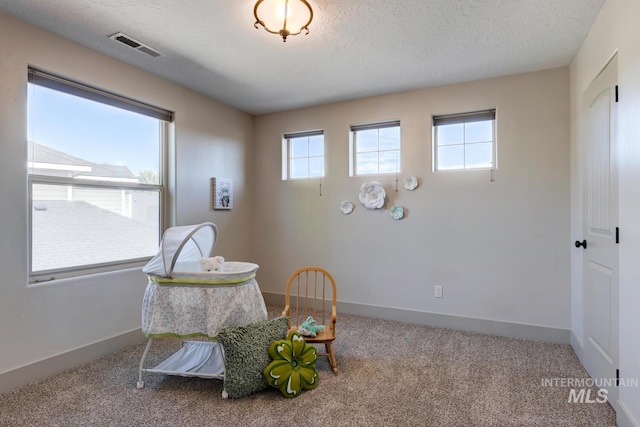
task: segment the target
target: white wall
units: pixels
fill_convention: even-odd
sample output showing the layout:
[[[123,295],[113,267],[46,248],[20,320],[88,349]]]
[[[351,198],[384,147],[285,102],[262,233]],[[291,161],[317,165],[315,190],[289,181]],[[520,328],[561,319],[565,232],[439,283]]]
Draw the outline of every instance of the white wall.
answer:
[[[26,105],[27,65],[33,65],[176,112],[175,130],[177,190],[177,224],[211,221],[217,222],[221,233],[218,250],[228,255],[230,259],[247,259],[250,254],[250,240],[251,202],[246,189],[247,174],[250,170],[251,116],[67,40],[4,15],[0,14],[0,193],[0,273],[0,374],[140,328],[140,304],[147,280],[139,269],[64,281],[37,286],[27,286],[27,182]],[[234,179],[235,202],[234,211],[214,212],[209,210],[209,178],[213,176],[221,176]]]
[[[288,275],[301,265],[318,264],[333,272],[339,285],[339,301],[548,327],[570,329],[569,148],[569,70],[564,68],[397,94],[259,116],[255,120],[254,258],[260,265],[260,284],[264,292],[282,294]],[[488,171],[431,173],[431,115],[479,110],[496,107],[499,168],[492,183]],[[399,192],[395,192],[395,176],[348,177],[349,125],[400,118],[402,137],[402,169]],[[322,180],[322,196],[319,196],[319,181],[281,181],[281,137],[282,133],[324,128],[326,152],[326,178]],[[390,197],[385,210],[368,211],[357,201],[360,184],[375,179],[381,181]],[[418,175],[421,186],[412,192],[402,189],[402,179],[409,175]],[[389,208],[395,204],[403,205],[407,214],[404,220],[395,221],[389,217]],[[357,205],[353,213],[345,217],[338,209],[341,200],[350,200]],[[444,285],[444,299],[434,299],[434,285]],[[376,317],[376,308],[372,306],[368,314]]]
[[[637,19],[640,14],[640,3],[636,0],[607,0],[571,66],[571,224],[572,241],[582,238],[582,183],[583,121],[579,114],[584,91],[617,50],[618,54],[618,80],[620,91],[620,101],[618,105],[619,133],[621,148],[621,166],[619,180],[620,208],[620,281],[619,285],[620,307],[619,320],[620,326],[619,365],[621,378],[640,379],[640,341],[637,330],[640,323],[640,285],[640,179],[640,27]],[[574,251],[572,258],[572,331],[575,338],[576,353],[581,354],[583,331],[582,255],[581,251]],[[640,387],[620,387],[619,400],[627,419],[622,421],[618,413],[618,422],[625,426],[628,421],[640,426]]]

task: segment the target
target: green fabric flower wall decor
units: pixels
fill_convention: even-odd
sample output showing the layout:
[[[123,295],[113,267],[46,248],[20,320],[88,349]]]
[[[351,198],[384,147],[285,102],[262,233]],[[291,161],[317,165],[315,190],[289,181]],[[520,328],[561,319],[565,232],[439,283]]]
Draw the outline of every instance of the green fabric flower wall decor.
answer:
[[[279,389],[284,397],[292,398],[298,396],[303,388],[310,390],[317,387],[319,377],[315,366],[317,358],[316,350],[314,346],[306,343],[303,336],[296,331],[291,331],[285,340],[277,340],[272,342],[269,347],[269,353],[273,360],[264,370],[263,374],[269,385]]]

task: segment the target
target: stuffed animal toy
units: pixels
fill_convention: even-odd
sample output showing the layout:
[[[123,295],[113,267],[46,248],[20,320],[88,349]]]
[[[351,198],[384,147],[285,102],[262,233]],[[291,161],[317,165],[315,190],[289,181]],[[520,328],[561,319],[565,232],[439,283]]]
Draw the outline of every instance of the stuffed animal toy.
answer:
[[[209,271],[207,272],[216,271],[220,271],[224,263],[224,257],[220,256],[214,256],[216,257],[204,258],[200,258],[200,263],[202,271]]]
[[[301,335],[306,336],[316,337],[317,333],[324,330],[324,325],[316,325],[316,323],[312,316],[310,316],[299,326],[298,331]]]

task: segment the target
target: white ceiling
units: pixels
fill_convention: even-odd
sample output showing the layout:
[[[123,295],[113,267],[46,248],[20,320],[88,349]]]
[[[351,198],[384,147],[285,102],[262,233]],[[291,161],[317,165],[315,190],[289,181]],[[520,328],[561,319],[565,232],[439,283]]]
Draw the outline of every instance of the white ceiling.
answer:
[[[253,0],[0,0],[0,11],[21,19],[253,114],[258,114],[415,89],[565,66],[570,63],[604,2],[597,0],[309,0],[314,10],[314,19],[310,26],[310,34],[291,37],[284,44],[279,36],[254,28]],[[107,38],[119,30],[165,54],[155,59]]]

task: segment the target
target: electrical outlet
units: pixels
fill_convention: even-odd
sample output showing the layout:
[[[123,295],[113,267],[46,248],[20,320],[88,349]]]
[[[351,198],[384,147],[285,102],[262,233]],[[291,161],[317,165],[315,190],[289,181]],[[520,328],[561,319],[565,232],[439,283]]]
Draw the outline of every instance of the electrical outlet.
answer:
[[[444,297],[443,296],[443,286],[438,285],[434,287],[434,293],[435,297],[440,298]]]

